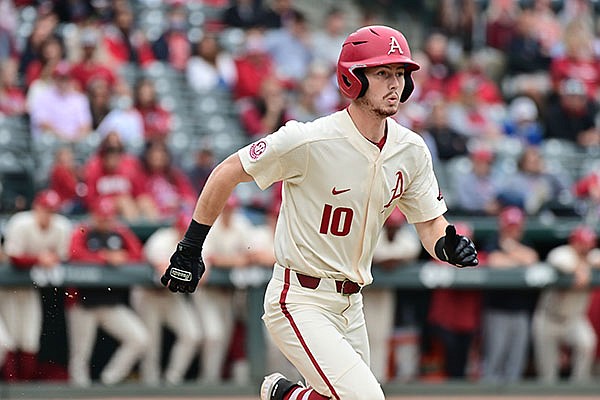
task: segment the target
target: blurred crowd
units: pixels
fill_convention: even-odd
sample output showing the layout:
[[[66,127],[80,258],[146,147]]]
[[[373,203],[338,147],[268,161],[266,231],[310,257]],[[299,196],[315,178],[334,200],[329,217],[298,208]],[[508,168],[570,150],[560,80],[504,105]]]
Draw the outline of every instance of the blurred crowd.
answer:
[[[560,273],[574,274],[573,287],[541,292],[437,289],[429,292],[369,288],[364,291],[374,371],[382,382],[395,379],[412,380],[425,376],[483,379],[490,382],[513,382],[532,375],[549,383],[567,375],[577,381],[589,380],[599,359],[600,295],[589,287],[591,269],[600,266],[595,230],[600,217],[600,20],[596,2],[581,0],[443,0],[409,8],[423,19],[411,19],[384,1],[331,1],[318,13],[308,13],[305,0],[113,0],[0,0],[0,123],[16,119],[24,121],[36,166],[33,199],[15,201],[6,211],[1,258],[17,269],[51,269],[65,262],[123,267],[145,261],[161,274],[191,215],[197,196],[218,160],[223,136],[214,137],[192,124],[186,147],[174,146],[182,128],[180,111],[168,96],[179,90],[191,102],[220,98],[210,113],[234,114],[244,144],[274,131],[290,120],[309,121],[347,106],[336,85],[335,70],[341,44],[348,33],[365,24],[390,24],[404,32],[421,69],[413,75],[416,90],[394,118],[423,137],[431,151],[441,188],[459,227],[469,236],[474,227],[460,223],[460,216],[486,216],[497,221],[498,236],[480,244],[482,264],[490,268],[532,267],[545,260]],[[97,379],[107,385],[119,383],[138,370],[141,382],[152,385],[183,382],[197,358],[196,376],[201,382],[248,381],[249,374],[244,345],[245,290],[204,285],[192,296],[176,296],[158,287],[68,288],[63,299],[69,353],[62,378],[82,387]],[[247,187],[231,199],[204,246],[208,268],[263,269],[273,264],[272,235],[281,197],[278,186],[260,194]],[[38,289],[4,287],[0,289],[0,359],[4,381],[42,379],[47,376],[38,357],[44,317]],[[383,268],[397,268],[422,258],[423,252],[415,232],[400,215],[393,215],[382,232],[375,262]],[[528,218],[571,216],[581,221],[566,242],[546,253],[523,239]],[[98,327],[118,341],[118,346],[97,376],[90,369]],[[285,371],[291,368],[266,337],[269,368]],[[162,87],[151,72],[159,66],[184,85]],[[143,242],[130,225],[153,222],[158,228]],[[165,325],[173,335],[168,356],[164,356],[162,332]],[[35,157],[53,151],[48,165]]]

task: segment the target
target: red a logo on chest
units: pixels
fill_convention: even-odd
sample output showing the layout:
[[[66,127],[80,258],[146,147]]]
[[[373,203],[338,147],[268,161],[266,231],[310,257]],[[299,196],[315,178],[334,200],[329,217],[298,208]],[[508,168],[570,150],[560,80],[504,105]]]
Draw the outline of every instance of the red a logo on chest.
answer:
[[[396,174],[396,182],[394,187],[391,192],[392,192],[392,196],[391,197],[386,205],[384,205],[384,208],[388,208],[392,203],[393,201],[401,196],[403,192],[403,175],[401,171],[397,171]]]

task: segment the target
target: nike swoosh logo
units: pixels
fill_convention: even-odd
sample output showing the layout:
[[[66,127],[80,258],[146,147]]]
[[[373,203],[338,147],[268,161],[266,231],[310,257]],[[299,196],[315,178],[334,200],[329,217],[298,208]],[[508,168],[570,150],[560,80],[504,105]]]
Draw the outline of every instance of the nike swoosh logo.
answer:
[[[351,190],[350,188],[341,190],[336,190],[335,186],[334,188],[333,186],[331,193],[334,195],[338,195],[347,192]]]

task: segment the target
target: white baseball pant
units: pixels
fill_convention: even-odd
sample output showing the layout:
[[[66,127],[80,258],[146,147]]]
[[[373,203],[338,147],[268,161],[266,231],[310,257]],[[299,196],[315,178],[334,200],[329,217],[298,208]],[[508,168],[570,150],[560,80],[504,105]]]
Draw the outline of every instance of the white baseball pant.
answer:
[[[156,385],[160,383],[161,374],[160,369],[162,334],[163,325],[167,326],[175,334],[175,342],[171,350],[168,363],[164,373],[164,379],[171,384],[177,384],[182,382],[189,366],[195,355],[200,336],[200,332],[191,306],[184,296],[176,294],[162,288],[133,288],[132,293],[132,305],[146,326],[149,336],[149,347],[144,353],[141,363],[140,369],[142,381],[150,385]]]
[[[148,347],[149,340],[147,331],[143,323],[133,310],[123,305],[86,308],[79,305],[75,305],[67,310],[67,319],[70,351],[69,362],[69,371],[71,382],[76,385],[87,386],[91,383],[89,368],[90,361],[96,338],[97,328],[101,327],[119,341],[120,345],[103,370],[100,377],[101,382],[108,385],[117,383],[124,379]]]
[[[337,292],[335,281],[331,279],[321,279],[318,286],[314,289],[303,287],[298,280],[296,273],[286,268],[276,265],[272,278],[267,287],[264,304],[265,312],[263,319],[271,336],[280,349],[304,377],[308,385],[321,394],[339,400],[381,400],[385,398],[379,383],[369,368],[369,350],[367,333],[363,310],[362,294],[343,295]]]
[[[575,317],[567,321],[554,319],[543,312],[538,312],[533,316],[532,330],[535,358],[538,377],[541,381],[548,383],[555,383],[559,380],[560,345],[565,344],[573,348],[572,363],[571,382],[585,382],[591,380],[591,373],[594,360],[597,340],[595,332],[585,315]]]
[[[202,334],[200,364],[200,368],[201,372],[198,378],[203,382],[208,382],[213,383],[221,381],[221,375],[229,348],[234,326],[234,304],[233,306],[234,293],[233,289],[205,286],[199,288],[192,296],[193,302],[195,306],[197,319],[199,323]]]
[[[5,323],[8,334],[12,339],[14,346],[12,350],[20,350],[26,352],[35,354],[39,352],[42,327],[42,306],[39,292],[34,288],[2,288],[0,291],[0,315]]]
[[[376,378],[381,382],[387,380],[387,365],[390,339],[393,333],[394,327],[395,294],[393,289],[383,288],[367,287],[362,291],[364,307],[364,312],[368,333],[370,348],[370,363],[371,369]]]

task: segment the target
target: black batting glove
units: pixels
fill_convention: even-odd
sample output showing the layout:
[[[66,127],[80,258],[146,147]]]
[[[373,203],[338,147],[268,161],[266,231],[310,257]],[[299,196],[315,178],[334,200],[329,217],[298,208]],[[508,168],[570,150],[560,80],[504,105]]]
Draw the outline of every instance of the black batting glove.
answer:
[[[441,260],[461,268],[471,266],[477,266],[479,262],[477,256],[477,252],[473,243],[468,237],[457,234],[454,225],[448,225],[446,228],[446,235],[437,240],[435,247],[435,255]]]
[[[202,248],[203,243],[208,233],[210,226],[199,224],[193,219],[183,239],[178,243],[175,251],[170,258],[170,263],[165,272],[161,278],[161,283],[173,292],[189,293],[193,293],[206,269],[201,256]]]

